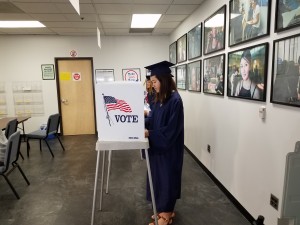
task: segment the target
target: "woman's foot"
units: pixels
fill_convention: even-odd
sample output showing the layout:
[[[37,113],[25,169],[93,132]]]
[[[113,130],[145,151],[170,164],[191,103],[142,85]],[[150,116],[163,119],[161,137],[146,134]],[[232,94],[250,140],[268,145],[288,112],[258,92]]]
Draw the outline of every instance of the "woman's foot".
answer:
[[[171,213],[171,219],[175,218],[175,214],[176,215],[174,211]],[[151,217],[151,219],[153,219],[154,221],[155,218],[153,214]],[[159,217],[160,213],[157,214],[159,220]]]
[[[173,221],[171,220],[174,218],[175,214],[174,212],[161,212],[163,213],[159,213],[157,216],[158,221],[158,225],[167,225],[172,224]],[[148,225],[155,225],[155,222],[153,222]],[[153,218],[154,220],[154,215],[152,216]]]

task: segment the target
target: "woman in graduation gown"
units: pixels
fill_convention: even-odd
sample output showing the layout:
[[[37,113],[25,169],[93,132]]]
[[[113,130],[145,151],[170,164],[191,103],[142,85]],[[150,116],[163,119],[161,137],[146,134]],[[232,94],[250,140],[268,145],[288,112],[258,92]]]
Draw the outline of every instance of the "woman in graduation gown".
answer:
[[[152,176],[155,199],[158,213],[158,225],[164,225],[171,224],[174,217],[174,209],[177,199],[179,199],[181,194],[181,179],[184,149],[184,117],[182,100],[178,92],[169,67],[175,65],[166,61],[158,63],[145,68],[151,70],[151,80],[156,93],[155,101],[151,115],[149,118],[149,123],[145,132],[145,137],[149,137],[149,157]],[[151,201],[151,198],[149,184],[147,184],[147,199]]]

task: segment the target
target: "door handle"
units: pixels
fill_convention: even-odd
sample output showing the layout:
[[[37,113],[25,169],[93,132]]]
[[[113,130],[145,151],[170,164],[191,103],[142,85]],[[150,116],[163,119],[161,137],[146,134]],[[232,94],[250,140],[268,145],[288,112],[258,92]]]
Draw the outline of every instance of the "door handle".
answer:
[[[67,99],[61,99],[61,103],[66,104],[64,105],[68,105],[68,103],[69,103]]]

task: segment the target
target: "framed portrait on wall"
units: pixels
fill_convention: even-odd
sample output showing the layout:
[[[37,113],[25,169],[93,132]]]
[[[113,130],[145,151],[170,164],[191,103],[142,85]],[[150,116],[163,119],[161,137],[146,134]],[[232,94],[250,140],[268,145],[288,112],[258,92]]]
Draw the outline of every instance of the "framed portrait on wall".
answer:
[[[247,99],[259,101],[265,101],[266,99],[267,76],[268,62],[268,43],[264,43],[258,45],[234,51],[228,53],[227,82],[227,96],[231,97]]]
[[[201,90],[201,60],[199,60],[187,64],[188,80],[188,89],[189,91],[193,91],[200,92]]]
[[[176,67],[176,85],[178,89],[180,89],[185,90],[186,88],[186,64],[182,64],[184,65],[180,65]]]
[[[216,56],[204,59],[203,66],[203,92],[205,93],[219,95],[224,95],[224,76],[225,58],[225,54],[221,54]]]
[[[300,1],[296,0],[276,0],[275,24],[275,32],[278,32],[286,30],[300,26]]]
[[[171,71],[172,76],[173,74],[173,79],[175,82],[176,84],[176,66],[172,66],[174,67],[170,67]]]
[[[213,14],[207,19],[204,22],[204,47],[203,45],[204,51],[204,55],[208,54],[225,49],[225,36],[226,26],[225,28],[226,20],[226,5],[224,5]]]
[[[177,41],[177,63],[183,62],[187,60],[187,34],[184,34],[184,35],[180,37]]]
[[[176,44],[176,41],[170,45],[169,48],[169,61],[174,64],[178,63],[177,62],[177,58],[176,55],[177,57],[176,46],[177,48]]]
[[[275,40],[273,43],[273,62],[271,88],[271,95],[270,102],[284,105],[300,107],[300,82],[299,78],[300,72],[300,35],[296,35],[294,36],[286,37],[282,39]]]
[[[193,59],[202,55],[202,23],[201,23],[188,32],[187,37],[188,35],[188,58],[189,60]]]
[[[103,82],[107,82],[114,81],[115,80],[114,75],[114,70],[112,69],[95,69],[95,80],[96,84],[99,83]]]
[[[270,19],[271,0],[230,0],[229,5],[229,46],[232,46],[247,42],[259,38],[269,35],[270,31]]]

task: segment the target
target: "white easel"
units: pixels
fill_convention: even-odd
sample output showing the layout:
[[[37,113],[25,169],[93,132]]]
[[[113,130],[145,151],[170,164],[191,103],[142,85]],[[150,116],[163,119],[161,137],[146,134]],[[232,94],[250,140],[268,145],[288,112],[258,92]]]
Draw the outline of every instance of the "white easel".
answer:
[[[155,220],[155,225],[158,225],[157,214],[153,186],[150,166],[149,159],[148,151],[149,145],[148,139],[146,139],[142,141],[101,141],[98,140],[96,144],[97,157],[96,166],[95,181],[94,188],[93,201],[92,212],[91,225],[94,225],[95,211],[95,206],[96,202],[98,173],[99,171],[100,153],[102,150],[103,154],[102,163],[101,180],[100,201],[100,205],[99,206],[101,212],[102,208],[103,186],[103,185],[105,165],[105,155],[106,151],[109,151],[109,163],[108,168],[109,168],[107,176],[109,176],[110,169],[111,155],[111,151],[114,150],[128,150],[145,149],[145,153],[146,157],[147,167],[149,182],[151,196],[154,216]],[[107,185],[108,187],[108,183],[109,177],[107,177]]]

